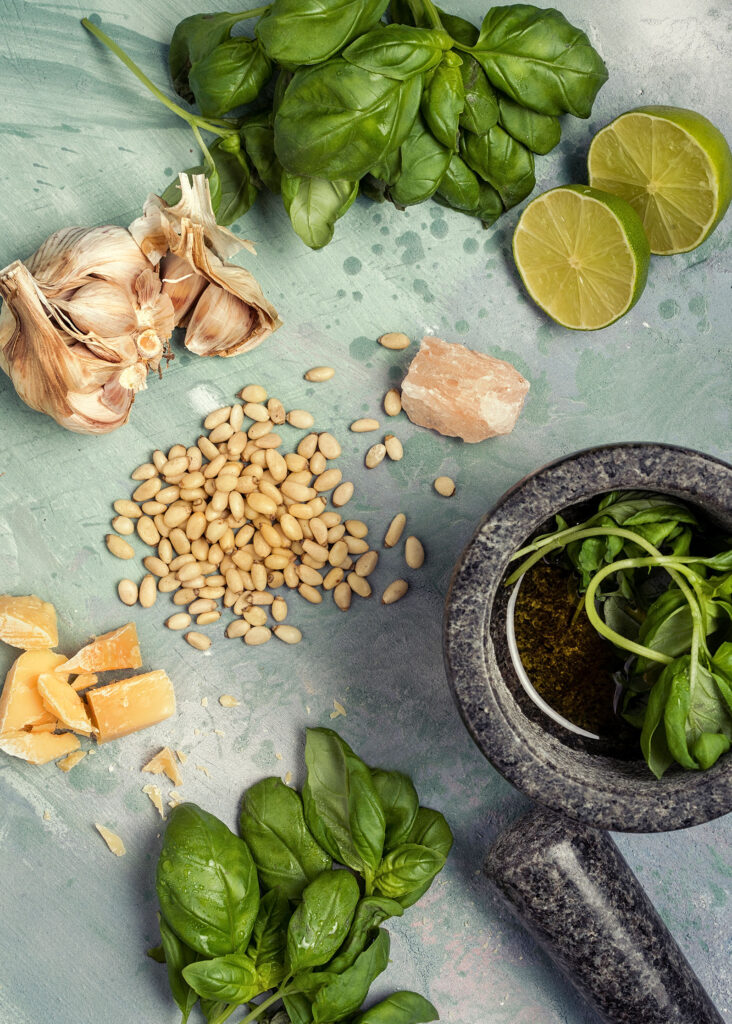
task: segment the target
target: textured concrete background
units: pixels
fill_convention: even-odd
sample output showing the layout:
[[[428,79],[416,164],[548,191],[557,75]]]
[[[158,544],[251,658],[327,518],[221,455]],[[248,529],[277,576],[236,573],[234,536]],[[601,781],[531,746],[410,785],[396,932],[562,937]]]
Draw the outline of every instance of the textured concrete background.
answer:
[[[246,258],[286,325],[254,353],[231,361],[197,359],[180,348],[163,381],[151,380],[124,429],[103,439],[74,436],[20,403],[5,378],[0,379],[0,590],[38,593],[57,604],[64,651],[128,618],[114,591],[121,567],[103,548],[113,500],[130,493],[129,472],[156,447],[196,440],[202,413],[231,400],[243,383],[261,381],[289,405],[309,408],[344,440],[343,466],[358,488],[349,510],[367,520],[378,537],[396,510],[404,510],[429,555],[406,600],[390,609],[358,601],[349,615],[293,599],[291,617],[307,635],[302,646],[249,649],[213,628],[214,648],[204,657],[162,627],[169,601],[134,613],[147,667],[164,667],[175,681],[181,713],[155,730],[100,749],[69,774],[0,759],[0,1023],[178,1021],[161,969],[143,956],[155,937],[153,871],[162,825],[141,789],[140,764],[165,742],[190,752],[182,793],[233,823],[242,789],[266,773],[300,773],[304,725],[327,723],[336,698],[348,712],[334,723],[367,760],[410,772],[425,803],[444,809],[456,833],[455,851],[433,892],[393,927],[392,964],[376,989],[412,988],[429,995],[452,1024],[591,1024],[595,1019],[491,896],[479,872],[485,846],[527,803],[484,762],[462,726],[445,684],[440,646],[442,604],[451,568],[480,516],[508,486],[547,460],[592,443],[634,439],[683,443],[730,458],[730,218],[697,252],[653,260],[646,294],[623,322],[596,334],[572,334],[548,322],[526,298],[511,267],[510,239],[519,211],[512,211],[490,230],[430,202],[404,213],[360,200],[337,227],[334,243],[315,255],[293,235],[278,200],[267,196],[238,227],[257,244],[259,256]],[[193,137],[82,30],[78,19],[91,11],[77,3],[0,2],[1,264],[27,255],[52,231],[66,224],[129,223],[148,191],[162,189],[176,169],[195,162]],[[642,103],[668,103],[699,108],[732,137],[728,104],[730,88],[729,6],[697,0],[563,1],[562,11],[588,31],[611,70],[589,123],[569,119],[558,151],[537,161],[538,189],[583,179],[583,161],[592,134],[619,112]],[[385,330],[429,331],[512,360],[533,385],[515,433],[473,447],[421,431],[401,417],[396,426],[405,448],[405,460],[367,473],[361,462],[366,443],[345,430],[352,418],[376,411],[388,383],[399,380],[410,354],[385,352],[373,340]],[[678,834],[618,837],[619,845],[728,1021],[732,1022],[730,913],[731,833],[728,819]],[[159,83],[164,83],[166,45],[176,21],[198,9],[195,4],[111,0],[95,10],[104,26]],[[118,830],[128,847],[125,859],[112,858],[92,828],[94,820]],[[459,491],[449,503],[433,494],[430,481],[441,472],[455,476]],[[309,365],[334,364],[335,380],[316,387],[301,380]],[[382,556],[377,588],[402,571],[398,551]],[[454,9],[478,21],[484,9],[476,0],[462,0]],[[226,691],[240,696],[240,707],[224,711],[215,698]],[[0,671],[13,659],[4,648]]]

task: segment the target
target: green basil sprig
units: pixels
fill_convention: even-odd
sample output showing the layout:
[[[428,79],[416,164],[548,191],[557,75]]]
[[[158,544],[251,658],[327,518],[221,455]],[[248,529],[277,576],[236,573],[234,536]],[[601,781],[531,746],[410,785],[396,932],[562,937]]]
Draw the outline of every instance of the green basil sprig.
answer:
[[[388,0],[294,0],[275,0],[256,28],[257,37],[270,58],[285,66],[309,65],[319,63],[335,55],[352,40],[377,24],[388,6]]]

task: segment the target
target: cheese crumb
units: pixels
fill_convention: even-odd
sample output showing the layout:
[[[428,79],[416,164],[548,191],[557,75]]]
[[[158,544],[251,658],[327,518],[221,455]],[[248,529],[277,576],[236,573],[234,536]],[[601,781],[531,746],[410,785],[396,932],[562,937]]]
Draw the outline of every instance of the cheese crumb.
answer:
[[[334,711],[330,712],[330,720],[334,719],[340,716],[346,716],[346,710],[342,704],[338,701],[334,699],[333,702]]]
[[[172,790],[169,795],[168,804],[170,808],[174,808],[178,806],[182,801],[180,794],[176,791]]]
[[[168,747],[164,747],[146,764],[140,769],[144,772],[149,772],[155,774],[165,774],[168,779],[176,786],[180,786],[184,783],[177,766],[173,753]]]
[[[46,822],[51,820],[51,814],[50,812],[47,808],[43,813],[43,818]]]
[[[285,784],[288,785],[291,783],[292,779],[292,775],[291,771],[288,770],[285,775],[284,780]]]
[[[188,755],[184,751],[176,749],[175,753],[178,758],[181,764],[185,765]]]
[[[275,752],[275,757],[277,760],[281,760],[284,758],[283,757],[282,753],[278,752]]]
[[[127,853],[122,839],[114,832],[102,825],[95,823],[96,828],[104,840],[107,846],[112,853],[119,857],[123,856]]]
[[[206,766],[202,765],[196,765],[196,770],[197,770],[203,773],[208,777],[210,777],[210,775],[209,771]]]
[[[83,759],[86,755],[86,751],[82,750],[76,750],[63,759],[57,762],[57,767],[67,773]]]
[[[165,820],[165,816],[160,788],[154,784],[147,784],[142,788],[142,792],[146,794],[157,810],[163,820]]]
[[[222,707],[228,708],[232,708],[239,705],[240,701],[232,695],[224,694],[219,697],[219,702]]]
[[[219,729],[215,729],[216,730],[213,730],[214,734],[220,737],[224,737],[225,736],[225,732],[224,731]]]
[[[201,700],[201,706],[204,707],[204,708],[208,706],[208,698],[204,696]]]

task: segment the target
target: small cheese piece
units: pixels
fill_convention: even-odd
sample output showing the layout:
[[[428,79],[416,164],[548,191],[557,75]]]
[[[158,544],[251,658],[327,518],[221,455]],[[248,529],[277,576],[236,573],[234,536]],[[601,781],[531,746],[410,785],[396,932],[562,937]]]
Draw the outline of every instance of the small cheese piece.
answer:
[[[123,841],[118,835],[109,829],[102,825],[95,823],[96,828],[104,840],[107,846],[112,853],[119,857],[124,856],[126,851]]]
[[[224,694],[219,697],[219,702],[222,707],[229,708],[237,707],[240,703],[238,699],[232,695]]]
[[[0,749],[6,753],[34,764],[45,764],[79,748],[80,744],[78,737],[70,733],[57,734],[45,732],[38,732],[18,731],[0,735]]]
[[[23,596],[0,595],[0,639],[11,646],[28,650],[52,648],[58,644],[56,613],[54,605],[43,601],[35,595]]]
[[[62,672],[97,672],[130,668],[137,668],[143,665],[135,623],[128,623],[123,626],[98,637],[62,665]]]
[[[183,782],[173,753],[168,747],[164,747],[160,752],[151,759],[148,763],[143,766],[142,771],[157,774],[165,774],[172,783],[176,786],[181,786]]]
[[[97,684],[98,680],[98,676],[94,673],[82,672],[75,677],[70,683],[71,687],[78,692],[88,689]]]
[[[137,676],[91,690],[86,696],[92,720],[99,730],[98,743],[104,743],[157,724],[174,714],[176,706],[172,683],[164,671],[159,670]]]
[[[175,753],[180,763],[184,765],[187,762],[188,756],[183,750],[176,749]]]
[[[54,732],[57,728],[61,729],[61,723],[51,715],[48,716],[48,721],[30,726],[30,730],[32,733],[41,732]]]
[[[39,674],[37,686],[45,708],[58,719],[67,728],[88,736],[92,730],[92,726],[81,699],[78,694],[63,677],[52,672]]]
[[[67,773],[81,761],[85,757],[87,752],[83,750],[78,750],[65,757],[64,759],[57,762],[57,767]]]
[[[55,670],[65,661],[65,657],[48,650],[34,650],[25,652],[18,657],[7,674],[0,699],[0,735],[17,731],[36,724],[40,724],[50,721],[51,717],[44,706],[37,688],[39,674]]]
[[[163,820],[165,820],[165,815],[160,788],[156,785],[152,784],[147,784],[142,788],[142,792],[146,794],[157,810]]]

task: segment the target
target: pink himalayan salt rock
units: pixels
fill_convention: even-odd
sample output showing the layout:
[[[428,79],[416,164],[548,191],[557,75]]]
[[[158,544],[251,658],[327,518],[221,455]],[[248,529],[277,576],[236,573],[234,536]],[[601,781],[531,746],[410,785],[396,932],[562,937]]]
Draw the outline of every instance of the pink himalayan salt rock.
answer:
[[[419,352],[412,361],[402,385],[402,407],[411,421],[418,425],[433,429],[444,435],[461,437],[465,442],[474,443],[493,436],[510,433],[514,427],[530,385],[510,363],[472,350],[462,345],[427,336],[423,338]]]

